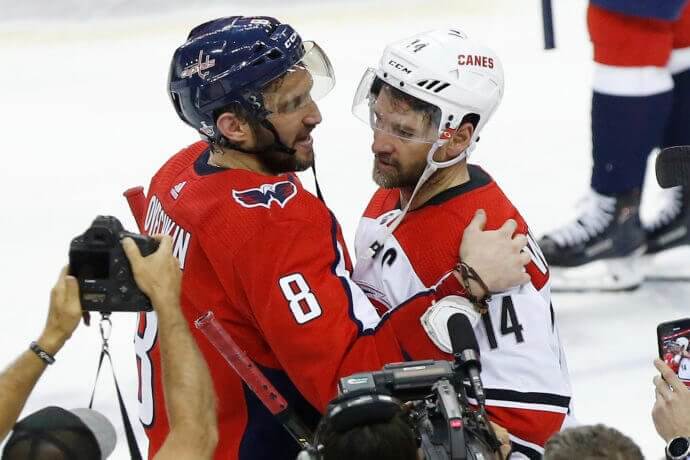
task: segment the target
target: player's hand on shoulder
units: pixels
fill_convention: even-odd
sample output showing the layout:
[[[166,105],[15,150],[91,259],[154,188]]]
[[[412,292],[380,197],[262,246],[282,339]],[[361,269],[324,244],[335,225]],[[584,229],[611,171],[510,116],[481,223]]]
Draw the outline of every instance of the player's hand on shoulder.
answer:
[[[143,257],[136,243],[131,238],[124,238],[121,243],[132,267],[134,278],[139,287],[151,300],[154,307],[157,311],[162,306],[179,303],[181,284],[181,272],[178,261],[172,254],[172,240],[170,236],[157,235],[152,237],[160,243],[157,250],[148,256]]]
[[[481,209],[476,212],[474,217],[464,232],[459,253],[460,260],[464,262],[476,271],[491,292],[501,292],[531,281],[525,270],[525,266],[530,262],[530,254],[522,249],[527,245],[527,236],[520,234],[514,234],[518,224],[512,219],[507,220],[500,229],[488,231],[484,229],[487,220],[485,211]]]

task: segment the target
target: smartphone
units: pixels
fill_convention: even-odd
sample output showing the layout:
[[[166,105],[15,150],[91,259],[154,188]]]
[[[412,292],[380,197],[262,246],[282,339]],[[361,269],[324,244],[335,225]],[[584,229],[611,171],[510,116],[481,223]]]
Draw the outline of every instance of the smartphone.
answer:
[[[662,323],[657,326],[657,336],[659,356],[678,376],[685,384],[686,386],[690,387],[690,317],[678,320]]]

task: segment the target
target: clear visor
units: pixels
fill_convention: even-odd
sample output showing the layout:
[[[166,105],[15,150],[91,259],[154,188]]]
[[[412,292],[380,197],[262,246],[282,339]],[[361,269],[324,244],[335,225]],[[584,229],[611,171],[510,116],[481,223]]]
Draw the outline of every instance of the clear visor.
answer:
[[[306,41],[302,43],[306,51],[303,58],[289,69],[287,73],[269,83],[263,90],[264,105],[267,110],[273,113],[288,113],[296,111],[327,95],[334,88],[335,80],[333,69],[327,56],[317,44],[311,41]]]
[[[353,103],[352,111],[355,116],[367,124],[373,129],[406,141],[433,144],[439,137],[441,117],[441,110],[436,106],[416,98],[395,88],[377,77],[374,69],[369,68],[364,74],[357,89]]]

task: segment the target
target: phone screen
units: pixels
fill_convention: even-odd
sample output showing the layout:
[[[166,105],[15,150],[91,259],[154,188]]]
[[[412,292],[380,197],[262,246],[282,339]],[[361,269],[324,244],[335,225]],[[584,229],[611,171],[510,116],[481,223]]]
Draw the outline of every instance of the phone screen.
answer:
[[[690,318],[660,324],[657,329],[658,342],[660,357],[678,376],[685,384],[686,386],[690,387]]]

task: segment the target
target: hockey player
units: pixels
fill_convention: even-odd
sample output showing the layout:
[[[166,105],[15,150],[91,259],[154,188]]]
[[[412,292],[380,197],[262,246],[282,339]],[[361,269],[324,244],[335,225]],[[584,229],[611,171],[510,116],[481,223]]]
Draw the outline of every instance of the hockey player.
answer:
[[[680,352],[681,348],[678,340],[674,341],[669,344],[668,349],[664,356],[664,362],[677,374],[678,372],[681,356]]]
[[[429,289],[455,266],[459,237],[477,209],[486,209],[489,227],[495,227],[507,219],[515,219],[519,233],[529,231],[525,221],[489,175],[479,167],[467,164],[467,155],[475,149],[480,133],[498,106],[503,94],[504,80],[501,61],[493,51],[469,39],[461,30],[445,29],[413,36],[387,46],[377,68],[366,70],[352,105],[354,114],[373,128],[374,180],[381,187],[373,196],[358,227],[356,238],[357,261],[353,278],[382,310],[393,309],[390,317],[404,354],[410,359],[451,359],[448,345],[419,332],[420,306],[407,303]],[[468,288],[470,298],[485,312],[480,316],[473,312],[475,330],[481,351],[482,374],[490,417],[510,432],[514,450],[532,458],[540,457],[545,441],[563,426],[569,411],[571,390],[550,300],[548,268],[534,239],[528,236],[529,243],[524,250],[532,258],[526,269],[533,280],[517,289],[486,297]],[[464,278],[482,278],[466,267],[461,267]]]
[[[359,371],[379,369],[384,363],[403,360],[390,323],[381,323],[374,307],[349,277],[350,263],[338,223],[322,202],[305,190],[292,172],[306,169],[314,162],[311,132],[322,119],[314,100],[330,91],[335,81],[325,53],[314,42],[303,41],[293,27],[268,17],[234,17],[217,19],[195,27],[173,56],[169,76],[169,93],[180,119],[201,133],[203,140],[184,149],[167,161],[151,180],[143,227],[148,234],[172,234],[174,251],[183,270],[181,307],[190,323],[210,309],[232,337],[280,391],[293,409],[310,425],[335,394],[337,378]],[[217,395],[219,442],[215,459],[294,459],[298,446],[199,332],[193,331],[210,369]],[[136,345],[140,377],[140,416],[150,440],[149,457],[156,453],[168,430],[154,314],[140,315]],[[493,281],[511,286],[526,275],[518,270],[489,271],[475,267],[486,276],[499,276]],[[444,292],[455,292],[455,274],[435,292],[416,299],[422,310]],[[520,261],[519,251],[510,249],[507,257]],[[506,247],[515,246],[508,237]]]
[[[690,144],[690,2],[686,0],[591,0],[588,11],[589,32],[594,48],[594,71],[591,121],[593,165],[590,192],[583,202],[581,211],[572,222],[544,236],[539,242],[552,270],[553,289],[570,290],[615,290],[636,288],[642,281],[646,272],[650,277],[690,279],[690,267],[687,263],[690,252],[690,192],[679,187],[665,191],[663,208],[653,221],[643,227],[638,212],[648,156],[654,148]],[[642,265],[640,257],[644,252],[648,256]]]
[[[685,337],[681,337],[676,339],[676,343],[679,349],[679,355],[680,359],[676,369],[678,376],[686,385],[690,384],[690,352],[688,349],[688,345],[690,344],[690,340]]]

